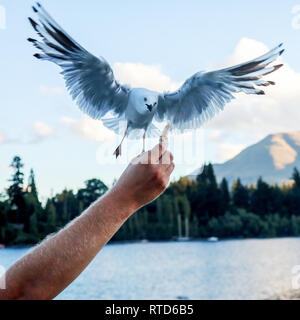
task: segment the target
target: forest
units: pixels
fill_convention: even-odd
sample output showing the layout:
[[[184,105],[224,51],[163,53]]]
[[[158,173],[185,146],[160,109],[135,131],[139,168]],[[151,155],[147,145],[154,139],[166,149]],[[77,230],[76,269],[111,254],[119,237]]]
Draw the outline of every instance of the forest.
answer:
[[[111,241],[137,241],[141,240],[158,241],[165,241],[183,238],[204,239],[211,237],[217,237],[221,239],[236,238],[256,238],[300,236],[300,172],[295,168],[292,177],[286,177],[293,182],[280,186],[267,184],[261,177],[254,186],[243,185],[239,178],[230,188],[225,178],[218,184],[211,163],[204,167],[203,173],[194,179],[182,178],[178,181],[172,182],[166,192],[159,198],[139,211],[129,219]],[[92,179],[85,182],[85,187],[75,192],[71,190],[65,190],[48,199],[43,205],[40,201],[34,172],[31,168],[28,182],[24,182],[24,165],[21,158],[16,155],[11,164],[14,173],[9,181],[10,186],[0,194],[0,244],[11,246],[20,245],[29,245],[38,243],[48,235],[57,232],[69,222],[78,216],[109,189],[100,179]]]

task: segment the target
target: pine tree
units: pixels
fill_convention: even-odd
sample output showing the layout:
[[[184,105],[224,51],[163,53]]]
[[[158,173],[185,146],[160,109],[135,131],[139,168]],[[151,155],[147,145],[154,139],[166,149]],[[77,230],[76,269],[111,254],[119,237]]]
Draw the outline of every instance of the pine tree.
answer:
[[[5,201],[3,196],[0,193],[0,244],[4,244],[6,241],[5,236],[7,224],[7,212],[8,210],[7,201]]]
[[[299,171],[295,167],[292,177],[294,183],[293,187],[288,191],[288,203],[287,201],[288,209],[288,215],[300,215],[300,175]]]
[[[217,183],[215,174],[214,173],[213,165],[211,164],[207,165],[205,165],[203,171],[197,178],[198,183],[203,184],[209,184],[215,187],[217,187]]]
[[[159,224],[162,224],[164,212],[162,211],[164,211],[163,204],[164,197],[162,196],[163,197],[159,197],[156,201],[156,213],[157,219]]]
[[[185,194],[182,198],[182,208],[183,214],[185,221],[185,237],[188,238],[189,238],[190,234],[190,228],[189,224],[191,215],[191,207],[189,202]]]
[[[229,207],[230,201],[230,195],[229,191],[228,184],[227,180],[224,178],[221,183],[220,187],[221,193],[222,213],[225,214]]]
[[[161,220],[161,222],[165,235],[168,239],[171,239],[174,234],[174,218],[172,198],[170,195],[164,195],[162,198],[163,216]]]
[[[214,172],[213,167],[210,163],[209,165],[205,166],[202,174],[197,177],[197,196],[195,200],[196,202],[196,212],[198,216],[199,225],[205,226],[208,223],[209,219],[215,216],[219,216],[222,214],[221,193],[218,187],[216,178]]]
[[[249,197],[249,193],[246,187],[243,186],[240,179],[238,179],[233,185],[232,191],[233,193],[233,201],[234,205],[238,208],[248,209],[250,200]]]
[[[26,206],[25,205],[26,209],[24,216],[25,216],[24,220],[24,226],[23,231],[29,235],[29,234],[33,237],[30,239],[36,239],[36,241],[38,241],[40,225],[39,224],[39,219],[42,215],[43,213],[43,209],[40,202],[38,200],[35,193],[26,193],[24,194],[24,198]]]
[[[45,210],[46,220],[46,233],[49,234],[55,232],[57,228],[57,215],[56,208],[52,200],[48,200]]]
[[[85,188],[79,190],[77,196],[78,200],[82,202],[84,207],[84,209],[88,208],[91,204],[97,200],[102,196],[108,191],[108,187],[100,180],[96,179],[92,179],[85,182]]]
[[[36,186],[34,170],[32,169],[31,168],[28,182],[26,199],[26,203],[27,203],[29,199],[30,204],[29,205],[33,205],[33,209],[30,215],[35,215],[35,217],[30,218],[30,223],[31,225],[30,229],[34,228],[34,229],[38,230],[42,229],[41,225],[42,221],[45,221],[44,212],[41,202],[39,201],[37,188]],[[36,224],[36,226],[31,226],[34,224]],[[26,204],[27,207],[28,205],[29,204]]]
[[[36,237],[37,242],[39,238],[38,219],[38,216],[37,211],[34,211],[32,215],[30,217],[30,234],[35,237]]]
[[[300,174],[297,168],[294,168],[294,173],[293,171],[292,179],[294,182],[294,188],[296,188],[300,189]]]
[[[141,216],[141,225],[142,239],[147,239],[148,237],[148,216],[149,214],[146,207],[144,207],[141,213],[139,213]]]
[[[11,206],[10,214],[10,218],[11,222],[16,223],[24,223],[25,204],[24,197],[24,175],[22,171],[21,171],[24,166],[19,156],[15,156],[11,164],[11,167],[14,171],[12,178],[9,180],[13,184],[8,188],[7,192]]]
[[[35,175],[33,169],[31,169],[28,182],[27,192],[32,194],[36,199],[38,199],[38,195],[35,181]]]
[[[173,209],[174,215],[176,218],[177,228],[177,234],[180,239],[182,236],[182,227],[181,216],[178,202],[178,198],[176,196],[173,201]]]
[[[262,178],[259,178],[256,188],[253,193],[252,195],[251,204],[251,211],[257,214],[261,215],[265,215],[271,213],[271,205],[270,201],[271,197],[271,189],[269,185],[262,180]]]

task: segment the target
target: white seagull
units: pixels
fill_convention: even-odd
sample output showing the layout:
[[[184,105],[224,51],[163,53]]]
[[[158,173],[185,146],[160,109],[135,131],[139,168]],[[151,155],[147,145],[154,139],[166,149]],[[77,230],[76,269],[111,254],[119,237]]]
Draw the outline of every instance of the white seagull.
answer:
[[[119,133],[119,124],[122,120],[126,120],[126,129],[120,145],[115,152],[116,157],[120,156],[122,143],[126,137],[133,138],[141,137],[140,133],[144,133],[143,138],[143,152],[145,148],[146,133],[150,136],[158,130],[153,124],[153,119],[160,122],[168,120],[173,129],[184,130],[197,128],[210,119],[234,98],[233,94],[240,92],[251,94],[262,95],[266,92],[256,87],[275,85],[274,81],[266,81],[261,78],[281,68],[282,64],[270,66],[284,51],[281,44],[263,56],[236,66],[210,72],[198,72],[186,81],[178,91],[171,93],[160,93],[141,88],[131,88],[127,85],[122,85],[116,81],[112,69],[106,60],[102,57],[98,58],[87,51],[64,31],[39,3],[32,8],[39,18],[39,24],[29,17],[30,23],[41,38],[42,43],[29,37],[28,41],[32,42],[43,53],[35,54],[36,58],[53,62],[60,66],[68,89],[72,97],[77,103],[80,109],[94,119],[101,119],[107,128]],[[112,114],[111,118],[104,118],[108,114]],[[139,133],[131,135],[132,132]]]

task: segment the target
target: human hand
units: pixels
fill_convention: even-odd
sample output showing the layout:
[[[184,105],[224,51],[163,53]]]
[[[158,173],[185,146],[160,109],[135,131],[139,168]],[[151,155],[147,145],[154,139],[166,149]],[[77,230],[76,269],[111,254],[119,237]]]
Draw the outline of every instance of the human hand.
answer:
[[[170,179],[170,176],[175,167],[173,160],[173,155],[167,150],[168,146],[168,142],[166,137],[163,137],[158,145],[154,147],[151,151],[143,153],[132,161],[119,180],[111,192],[117,193],[118,197],[118,201],[122,201],[127,206],[131,207],[135,211],[158,198],[163,193],[167,187]]]

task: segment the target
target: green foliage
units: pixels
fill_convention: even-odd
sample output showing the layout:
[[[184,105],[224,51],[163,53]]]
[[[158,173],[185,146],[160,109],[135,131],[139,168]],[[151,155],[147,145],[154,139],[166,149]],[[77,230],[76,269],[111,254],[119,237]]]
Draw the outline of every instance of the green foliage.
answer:
[[[236,238],[300,236],[300,172],[295,168],[292,178],[295,182],[289,186],[272,186],[259,179],[256,186],[249,187],[242,184],[240,178],[233,184],[231,193],[226,178],[218,185],[212,165],[207,165],[195,181],[184,177],[173,183],[160,198],[140,210],[128,220],[114,237],[112,241],[150,240],[154,241],[169,240],[181,237],[204,238],[214,236],[221,238]],[[34,171],[31,169],[27,187],[24,183],[23,163],[20,157],[15,157],[12,162],[13,174],[10,180],[11,184],[4,195],[0,195],[0,244],[15,245],[35,244],[50,234],[56,232],[79,215],[94,202],[108,191],[107,186],[99,179],[86,180],[84,188],[75,193],[71,190],[65,190],[47,201],[44,207],[39,200]]]
[[[247,187],[243,186],[240,179],[238,179],[233,185],[232,191],[233,197],[233,203],[235,207],[243,208],[248,209],[250,200],[249,199],[249,189],[248,191]]]
[[[221,197],[221,202],[222,212],[224,213],[229,209],[230,203],[230,196],[228,184],[227,180],[224,178],[221,183],[220,185]]]
[[[85,182],[86,187],[84,189],[80,189],[77,196],[79,201],[81,201],[83,205],[84,210],[85,209],[107,192],[108,190],[107,186],[100,180],[96,179],[92,179]]]

